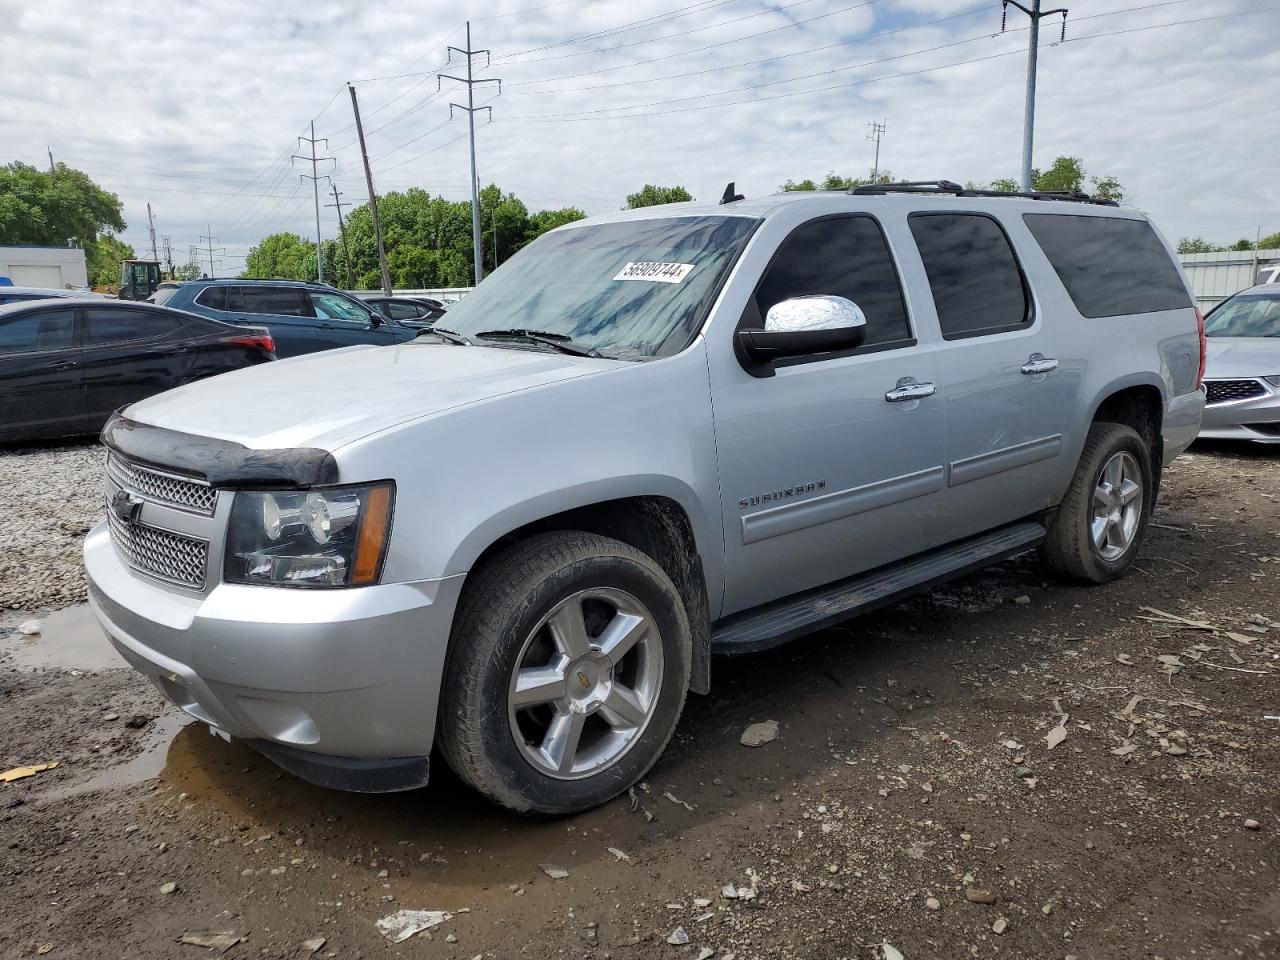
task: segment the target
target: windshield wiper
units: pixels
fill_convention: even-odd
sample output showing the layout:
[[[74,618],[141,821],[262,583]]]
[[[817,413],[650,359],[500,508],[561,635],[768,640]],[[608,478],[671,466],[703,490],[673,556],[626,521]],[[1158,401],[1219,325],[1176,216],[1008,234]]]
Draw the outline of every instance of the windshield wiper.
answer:
[[[434,326],[422,329],[416,336],[436,335],[450,343],[460,345],[468,346],[473,345],[470,340],[454,331]]]
[[[521,328],[486,331],[481,332],[475,335],[482,339],[519,338],[552,347],[568,354],[589,357],[599,357],[603,356],[595,349],[582,346],[573,342],[572,338],[566,335],[552,332],[530,330]]]

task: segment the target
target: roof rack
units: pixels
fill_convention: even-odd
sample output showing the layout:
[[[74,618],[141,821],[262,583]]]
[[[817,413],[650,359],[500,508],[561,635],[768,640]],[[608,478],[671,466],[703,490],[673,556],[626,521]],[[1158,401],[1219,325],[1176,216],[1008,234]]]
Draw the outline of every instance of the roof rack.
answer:
[[[1066,201],[1109,206],[1119,206],[1116,201],[1099,198],[1077,191],[1003,191],[973,188],[968,188],[949,180],[931,181],[906,181],[883,184],[873,184],[851,187],[847,192],[852,195],[881,195],[893,193],[908,194],[949,194],[959,197],[984,197]]]

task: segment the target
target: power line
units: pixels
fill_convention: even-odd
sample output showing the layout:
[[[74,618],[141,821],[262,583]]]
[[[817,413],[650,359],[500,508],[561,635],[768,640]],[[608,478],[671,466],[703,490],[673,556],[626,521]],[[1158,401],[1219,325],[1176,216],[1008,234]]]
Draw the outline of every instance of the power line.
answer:
[[[327,139],[318,139],[314,137],[314,121],[310,123],[311,137],[298,137],[298,143],[307,142],[310,146],[310,158],[293,154],[293,159],[304,160],[309,159],[313,170],[312,175],[300,174],[301,179],[308,179],[312,181],[313,185],[315,208],[316,236],[316,257],[319,282],[323,282],[323,262],[321,254],[321,245],[320,208],[318,180],[322,178],[328,180],[332,179],[327,175],[318,175],[318,162],[330,162],[334,159],[330,157],[316,157],[316,145],[320,142],[328,143]]]
[[[213,243],[222,239],[212,235],[211,225],[207,226],[209,233],[200,236],[200,240],[207,242],[210,271],[209,276],[211,280],[215,277],[214,258],[214,250]],[[224,246],[217,249],[219,253],[224,253],[226,249]]]
[[[701,0],[692,4],[636,20],[611,28],[550,43],[505,55],[498,58],[500,62],[511,63],[517,58],[527,54],[570,45],[592,39],[623,33],[664,22],[669,22],[687,15],[725,5],[734,0]],[[813,1],[811,0],[796,0],[791,6]]]
[[[871,177],[871,184],[879,183],[879,158],[881,141],[886,128],[886,121],[877,121],[869,124],[868,140],[873,140],[875,144],[875,157]]]

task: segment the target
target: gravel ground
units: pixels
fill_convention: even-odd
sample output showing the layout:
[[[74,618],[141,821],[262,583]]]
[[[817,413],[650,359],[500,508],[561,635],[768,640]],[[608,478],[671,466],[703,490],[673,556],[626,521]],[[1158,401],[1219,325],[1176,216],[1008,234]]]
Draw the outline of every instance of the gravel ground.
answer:
[[[0,610],[30,611],[85,601],[87,595],[81,557],[81,540],[103,513],[102,448],[94,441],[66,445],[31,447],[0,447]]]
[[[648,960],[852,960],[967,958],[1203,960],[1280,956],[1280,756],[1275,749],[1280,709],[1280,458],[1271,450],[1205,448],[1171,465],[1154,525],[1133,573],[1101,588],[1059,583],[1027,555],[851,623],[757,656],[715,660],[711,696],[691,697],[672,744],[643,787],[588,814],[551,822],[517,819],[476,800],[437,763],[428,789],[389,797],[342,794],[304,785],[240,744],[225,744],[194,723],[176,730],[152,687],[128,670],[29,669],[42,641],[0,636],[0,762],[61,761],[60,767],[0,788],[0,957],[165,960],[207,953],[176,942],[194,932],[224,932],[228,960],[259,957]],[[386,942],[374,922],[401,909],[450,910],[452,919],[398,946]],[[751,750],[738,740],[749,723],[778,721],[779,739]]]

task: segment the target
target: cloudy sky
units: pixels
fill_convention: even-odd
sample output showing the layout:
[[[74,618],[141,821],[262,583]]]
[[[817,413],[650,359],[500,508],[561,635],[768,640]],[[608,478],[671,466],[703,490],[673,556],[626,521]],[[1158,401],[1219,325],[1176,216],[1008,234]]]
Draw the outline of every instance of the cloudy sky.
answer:
[[[251,243],[279,229],[315,235],[312,191],[292,153],[306,153],[311,121],[344,202],[366,197],[345,82],[356,81],[378,191],[418,186],[458,200],[469,195],[465,114],[450,115],[449,101],[465,102],[465,90],[435,74],[466,69],[446,45],[465,46],[464,18],[472,16],[472,46],[492,50],[492,63],[475,75],[504,81],[476,87],[476,102],[492,105],[492,122],[478,114],[479,177],[518,194],[532,209],[576,205],[591,213],[615,209],[644,182],[685,184],[698,198],[716,198],[730,179],[748,196],[774,192],[786,179],[867,172],[873,163],[868,123],[886,121],[880,164],[901,178],[985,181],[1018,174],[1028,33],[1026,18],[1012,8],[1002,36],[1000,0],[488,0],[484,3],[215,0],[211,3],[111,2],[0,0],[0,160],[48,164],[46,149],[122,197],[128,222],[125,238],[145,255],[147,201],[180,262],[209,230],[218,238],[220,273],[238,272]],[[1195,233],[1220,242],[1280,229],[1280,99],[1275,95],[1280,69],[1280,0],[1071,0],[1065,43],[1060,43],[1061,17],[1043,22],[1035,155],[1038,166],[1063,153],[1083,158],[1091,173],[1118,176],[1131,203],[1147,211],[1171,238]],[[336,234],[334,210],[321,208],[323,236]]]

